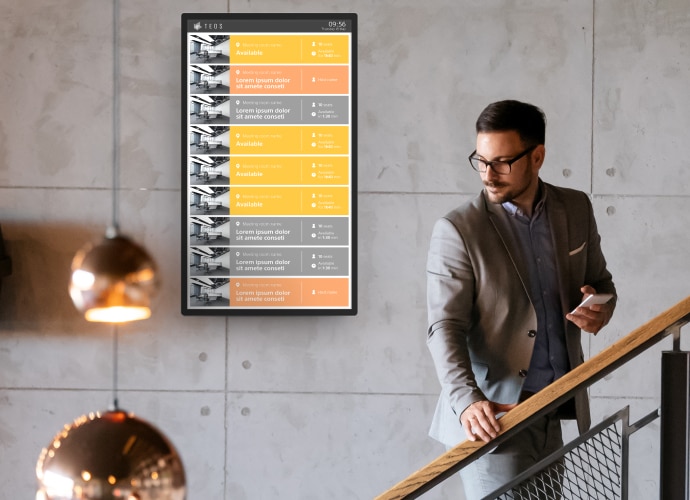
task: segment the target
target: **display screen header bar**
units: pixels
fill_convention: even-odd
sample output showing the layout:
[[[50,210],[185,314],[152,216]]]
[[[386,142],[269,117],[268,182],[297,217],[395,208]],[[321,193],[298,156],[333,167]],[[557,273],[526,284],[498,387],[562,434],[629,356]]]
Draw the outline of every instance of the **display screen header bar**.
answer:
[[[254,14],[250,17],[237,14],[230,19],[226,16],[211,17],[207,15],[201,18],[192,18],[187,20],[185,25],[187,32],[192,33],[196,32],[217,33],[225,32],[244,33],[252,32],[271,33],[320,33],[351,33],[353,29],[353,21],[350,16],[331,14],[316,15],[312,18],[297,17],[293,19],[287,17],[279,19],[257,18]]]

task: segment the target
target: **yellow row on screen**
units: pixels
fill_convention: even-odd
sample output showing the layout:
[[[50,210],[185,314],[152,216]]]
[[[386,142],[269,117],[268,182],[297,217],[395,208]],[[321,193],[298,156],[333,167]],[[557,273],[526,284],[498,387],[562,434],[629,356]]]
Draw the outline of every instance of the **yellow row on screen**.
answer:
[[[350,190],[346,187],[329,187],[315,186],[310,188],[298,187],[230,187],[230,215],[348,215]]]
[[[350,62],[350,35],[325,35],[299,34],[297,35],[232,35],[230,39],[230,64],[343,64]]]
[[[349,153],[349,126],[230,126],[230,155],[241,155],[304,154],[315,155],[324,154],[341,155]]]
[[[230,184],[235,186],[240,185],[347,185],[350,179],[349,170],[349,158],[345,156],[339,157],[287,157],[231,156],[230,161]]]

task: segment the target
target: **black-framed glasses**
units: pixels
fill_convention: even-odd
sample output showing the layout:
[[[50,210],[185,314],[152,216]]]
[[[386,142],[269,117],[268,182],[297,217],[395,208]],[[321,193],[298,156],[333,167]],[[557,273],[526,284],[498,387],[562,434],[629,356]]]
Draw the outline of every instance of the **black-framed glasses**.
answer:
[[[512,168],[512,164],[516,162],[528,154],[538,146],[536,145],[530,147],[511,159],[507,160],[496,160],[490,161],[476,155],[476,150],[471,154],[469,155],[468,159],[473,169],[481,173],[485,173],[489,167],[497,174],[506,175],[510,173]]]

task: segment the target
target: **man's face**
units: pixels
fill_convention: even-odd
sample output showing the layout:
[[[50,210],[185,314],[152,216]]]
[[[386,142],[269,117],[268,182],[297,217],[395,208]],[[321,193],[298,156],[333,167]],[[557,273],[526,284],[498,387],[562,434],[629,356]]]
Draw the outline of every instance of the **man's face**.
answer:
[[[538,187],[538,175],[544,156],[544,146],[540,145],[532,151],[512,164],[510,174],[497,174],[493,168],[487,168],[484,173],[480,173],[489,201],[493,203],[503,203],[507,201],[511,201],[524,210],[531,214],[531,209]],[[476,155],[488,161],[508,161],[522,153],[527,149],[516,131],[502,131],[498,132],[479,133],[477,136]]]

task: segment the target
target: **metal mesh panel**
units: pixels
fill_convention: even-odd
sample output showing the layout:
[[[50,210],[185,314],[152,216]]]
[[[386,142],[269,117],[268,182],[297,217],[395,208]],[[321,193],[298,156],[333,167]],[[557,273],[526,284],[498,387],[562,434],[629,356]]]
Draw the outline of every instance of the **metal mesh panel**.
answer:
[[[621,498],[622,492],[623,443],[621,422],[617,421],[601,430],[573,448],[555,456],[549,457],[546,462],[538,465],[541,469],[536,472],[529,472],[529,476],[510,486],[498,495],[490,497],[502,500],[515,499],[523,500],[598,499],[613,500]]]

